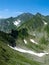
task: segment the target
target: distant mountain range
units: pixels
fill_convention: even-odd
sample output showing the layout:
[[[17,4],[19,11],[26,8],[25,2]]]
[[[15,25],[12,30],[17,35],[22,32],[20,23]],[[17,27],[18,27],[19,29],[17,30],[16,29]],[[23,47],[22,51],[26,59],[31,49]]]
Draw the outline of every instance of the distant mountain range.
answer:
[[[39,13],[38,13],[34,15],[30,13],[24,13],[16,17],[12,17],[5,19],[0,19],[0,65],[48,65],[49,63],[49,16],[45,16]]]
[[[0,30],[8,33],[9,31],[10,33],[11,29],[15,29],[18,25],[19,27],[19,22],[20,24],[20,25],[24,22],[28,20],[29,19],[31,19],[33,15],[30,13],[24,13],[16,17],[12,17],[5,19],[0,19]],[[15,27],[15,25],[16,25],[16,26]]]
[[[10,33],[11,29],[15,29],[21,25],[26,22],[26,25],[31,26],[29,27],[33,26],[31,27],[35,29],[41,27],[45,24],[49,22],[49,16],[45,16],[40,14],[41,13],[36,13],[38,14],[34,15],[30,13],[24,13],[16,17],[12,17],[5,19],[0,19],[0,30],[8,33],[9,31]],[[30,22],[27,22],[28,21]]]

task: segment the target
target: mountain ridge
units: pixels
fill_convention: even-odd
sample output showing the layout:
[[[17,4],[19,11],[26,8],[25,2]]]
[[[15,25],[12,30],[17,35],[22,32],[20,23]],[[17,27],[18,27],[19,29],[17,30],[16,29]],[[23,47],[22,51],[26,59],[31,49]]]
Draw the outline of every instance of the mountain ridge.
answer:
[[[0,63],[1,65],[17,65],[18,64],[18,65],[48,65],[49,64],[49,60],[48,59],[49,59],[49,19],[47,18],[47,16],[42,15],[38,13],[36,15],[34,15],[33,16],[31,15],[31,18],[28,19],[28,17],[27,16],[28,16],[28,15],[26,16],[26,14],[24,12],[25,16],[20,17],[20,18],[22,18],[23,20],[26,19],[26,17],[27,17],[27,20],[23,21],[23,24],[20,19],[15,19],[13,17],[6,19],[5,20],[3,19],[3,20],[1,20],[1,22],[0,22],[0,29],[2,29],[0,30]],[[42,56],[42,54],[47,54]],[[38,57],[41,54],[41,57]],[[22,53],[22,51],[26,53]],[[29,17],[30,17],[30,14],[29,14]],[[10,30],[10,32],[8,30]],[[18,17],[19,18],[19,16]],[[36,52],[34,53],[34,52]],[[46,52],[48,52],[46,53]],[[30,54],[32,54],[30,55]],[[37,55],[39,55],[37,56]],[[25,18],[24,18],[25,17]],[[20,51],[21,51],[21,52]],[[46,62],[45,62],[46,61]]]

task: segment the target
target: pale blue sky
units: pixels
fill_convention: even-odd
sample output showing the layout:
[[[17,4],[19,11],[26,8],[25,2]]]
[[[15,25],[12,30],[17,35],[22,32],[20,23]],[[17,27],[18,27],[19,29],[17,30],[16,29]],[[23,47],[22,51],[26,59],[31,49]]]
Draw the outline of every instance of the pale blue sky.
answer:
[[[14,16],[16,16],[24,12],[29,12],[33,14],[36,14],[38,12],[45,15],[49,15],[49,0],[0,0],[0,18]]]

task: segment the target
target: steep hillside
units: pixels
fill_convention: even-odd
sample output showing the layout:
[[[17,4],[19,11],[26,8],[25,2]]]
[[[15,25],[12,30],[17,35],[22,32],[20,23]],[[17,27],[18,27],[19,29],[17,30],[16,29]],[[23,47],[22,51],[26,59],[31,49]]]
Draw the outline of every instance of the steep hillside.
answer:
[[[32,17],[31,19],[25,22],[20,27],[18,27],[18,31],[21,30],[21,32],[24,32],[22,33],[23,34],[23,38],[21,38],[21,36],[19,36],[19,39],[17,40],[16,43],[19,43],[19,44],[17,44],[19,46],[23,48],[27,48],[36,51],[36,52],[44,52],[44,51],[47,47],[49,45],[49,26],[48,25],[49,25],[49,22],[48,19],[46,18],[47,17],[40,14],[38,13]],[[24,35],[25,31],[24,29],[26,29],[26,30],[28,34],[27,34],[27,36]],[[24,41],[24,39],[26,41],[26,45]],[[20,41],[22,41],[20,42]],[[21,34],[20,35],[21,35]],[[25,37],[24,36],[25,36]],[[22,45],[21,45],[22,44]]]
[[[24,22],[28,20],[29,19],[31,19],[33,15],[29,13],[24,13],[16,17],[12,17],[3,19],[0,19],[0,31],[6,32],[7,33],[11,32],[12,29],[15,29],[19,26]]]
[[[33,16],[33,14],[29,13],[24,13],[14,18],[14,20],[18,20],[17,19],[21,20],[22,23],[29,20],[27,19],[31,19]]]
[[[35,61],[31,58],[29,57],[30,55],[27,56],[27,55],[14,50],[13,50],[8,46],[9,42],[0,35],[0,65],[33,65],[31,64],[36,65],[41,65],[42,63]],[[0,32],[0,34],[1,34],[1,33]]]
[[[0,65],[48,65],[49,63],[49,21],[48,16],[40,15],[42,14],[38,13],[35,15],[33,15],[29,13],[23,13],[23,14],[17,17],[13,18],[13,17],[6,19],[1,19],[0,24],[0,30],[1,28],[0,35]]]

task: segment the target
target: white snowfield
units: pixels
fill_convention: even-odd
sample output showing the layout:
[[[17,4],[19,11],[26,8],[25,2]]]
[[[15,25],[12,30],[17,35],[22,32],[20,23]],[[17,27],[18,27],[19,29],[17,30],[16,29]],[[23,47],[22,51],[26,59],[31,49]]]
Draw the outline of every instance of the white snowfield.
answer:
[[[27,50],[17,47],[13,47],[8,45],[9,47],[13,49],[23,53],[27,53],[38,56],[38,57],[42,57],[47,54],[49,54],[49,53],[44,52],[46,53],[37,53],[33,51],[29,50]]]
[[[18,26],[21,21],[19,20],[18,20],[14,22],[14,25]]]
[[[24,38],[24,43],[27,44],[27,42]]]
[[[32,39],[30,39],[31,42],[37,44],[39,43],[36,42]]]
[[[43,20],[44,25],[47,25],[47,22]]]

